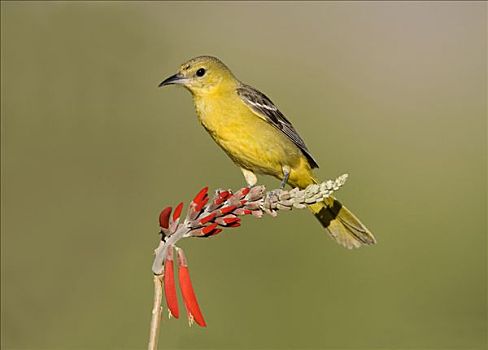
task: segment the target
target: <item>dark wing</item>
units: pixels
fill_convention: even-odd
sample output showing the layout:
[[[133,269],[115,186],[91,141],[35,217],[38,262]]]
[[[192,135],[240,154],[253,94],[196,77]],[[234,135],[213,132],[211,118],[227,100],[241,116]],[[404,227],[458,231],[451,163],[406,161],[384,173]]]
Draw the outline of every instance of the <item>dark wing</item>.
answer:
[[[267,96],[250,86],[243,84],[237,88],[237,93],[241,98],[255,114],[268,122],[283,133],[300,149],[307,159],[312,169],[313,168],[318,168],[318,164],[313,157],[302,139],[292,125]]]

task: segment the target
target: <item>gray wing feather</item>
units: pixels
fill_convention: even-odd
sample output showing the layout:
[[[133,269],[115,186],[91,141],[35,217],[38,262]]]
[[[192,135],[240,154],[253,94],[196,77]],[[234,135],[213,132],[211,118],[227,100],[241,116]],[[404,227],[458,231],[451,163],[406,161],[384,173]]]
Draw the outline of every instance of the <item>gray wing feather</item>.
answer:
[[[262,117],[272,125],[283,133],[300,149],[307,159],[312,169],[313,168],[318,168],[318,164],[313,157],[304,142],[288,119],[284,116],[267,96],[250,86],[243,84],[237,88],[237,93],[241,98],[250,108],[253,112]]]

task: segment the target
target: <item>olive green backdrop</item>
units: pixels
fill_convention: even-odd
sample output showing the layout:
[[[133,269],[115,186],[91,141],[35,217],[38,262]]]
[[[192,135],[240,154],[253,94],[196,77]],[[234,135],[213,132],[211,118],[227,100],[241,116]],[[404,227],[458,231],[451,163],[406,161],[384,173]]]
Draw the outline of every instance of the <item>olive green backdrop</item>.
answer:
[[[297,3],[1,2],[2,87],[2,293],[1,346],[6,349],[145,349],[152,302],[151,256],[158,239],[157,217],[162,206],[190,200],[202,186],[237,188],[245,183],[240,172],[198,124],[189,95],[182,87],[156,88],[162,79],[175,72],[181,62],[203,53],[218,56],[244,81],[266,92],[297,128],[321,166],[317,173],[323,180],[348,172],[351,178],[339,195],[368,225],[378,238],[379,245],[350,252],[333,243],[307,210],[282,213],[278,218],[245,219],[242,228],[225,231],[215,239],[183,241],[196,291],[209,328],[188,327],[185,319],[163,321],[160,349],[485,349],[486,344],[486,178],[486,3]],[[266,185],[278,186],[274,179],[262,179]]]

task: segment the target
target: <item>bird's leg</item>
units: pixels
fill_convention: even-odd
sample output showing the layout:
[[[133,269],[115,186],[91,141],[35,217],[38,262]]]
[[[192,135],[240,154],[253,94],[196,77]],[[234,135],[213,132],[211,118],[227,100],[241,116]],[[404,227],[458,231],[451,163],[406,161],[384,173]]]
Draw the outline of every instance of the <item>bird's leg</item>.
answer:
[[[282,165],[283,177],[283,178],[280,184],[280,189],[283,190],[288,181],[289,176],[291,171],[289,166],[285,165],[283,167]]]
[[[280,194],[284,189],[288,181],[291,170],[289,166],[283,164],[282,169],[283,173],[283,177],[281,181],[279,189],[268,191],[266,200],[270,200],[268,199],[273,198],[277,200]]]
[[[257,178],[255,174],[251,171],[243,168],[241,168],[241,170],[249,187],[252,187],[256,185],[257,183]]]

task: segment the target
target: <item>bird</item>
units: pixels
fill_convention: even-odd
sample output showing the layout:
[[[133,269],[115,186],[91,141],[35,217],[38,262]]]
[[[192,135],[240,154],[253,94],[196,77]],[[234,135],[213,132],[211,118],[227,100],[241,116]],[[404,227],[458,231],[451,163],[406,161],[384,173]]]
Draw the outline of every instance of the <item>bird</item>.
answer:
[[[320,183],[312,171],[319,165],[292,124],[266,95],[253,87],[241,82],[221,60],[212,56],[198,56],[187,61],[181,65],[175,74],[162,81],[158,86],[179,85],[187,89],[192,95],[197,116],[200,122],[212,138],[241,170],[248,186],[251,187],[257,184],[257,174],[270,175],[280,180],[280,189],[284,188],[286,184],[303,189],[312,184]],[[309,208],[330,236],[343,246],[349,249],[375,244],[376,240],[374,236],[358,218],[334,197],[327,197],[323,201],[309,206]]]

